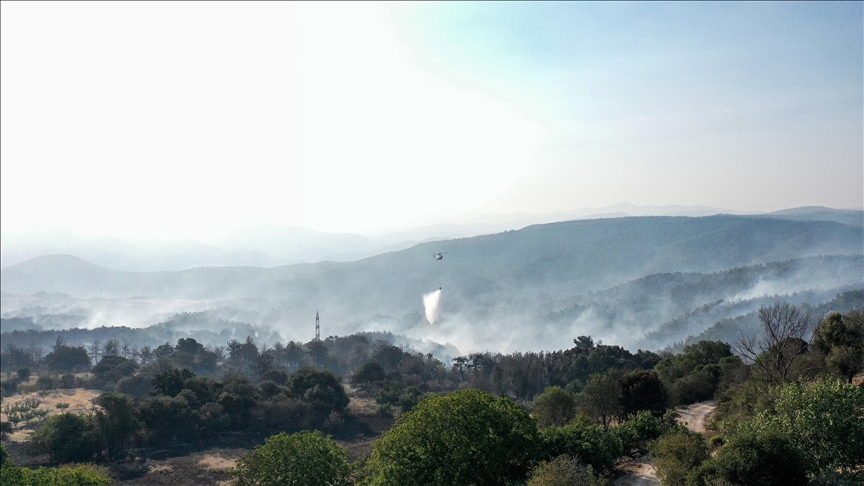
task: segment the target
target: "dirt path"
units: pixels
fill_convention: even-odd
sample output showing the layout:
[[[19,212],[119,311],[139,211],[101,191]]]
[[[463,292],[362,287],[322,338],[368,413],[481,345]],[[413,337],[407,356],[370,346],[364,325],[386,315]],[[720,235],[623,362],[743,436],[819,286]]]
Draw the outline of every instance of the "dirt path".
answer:
[[[613,486],[655,486],[660,484],[657,478],[649,454],[618,465],[617,470],[624,473],[613,481]],[[685,423],[690,430],[701,433],[705,432],[706,421],[716,408],[716,402],[709,400],[676,409],[679,414],[679,423]]]
[[[685,423],[690,430],[701,433],[705,433],[705,427],[707,419],[717,406],[713,400],[701,402],[676,409],[679,414],[678,423]]]
[[[618,466],[616,469],[624,474],[618,477],[612,482],[613,486],[657,486],[660,484],[656,476],[650,457],[647,454]]]

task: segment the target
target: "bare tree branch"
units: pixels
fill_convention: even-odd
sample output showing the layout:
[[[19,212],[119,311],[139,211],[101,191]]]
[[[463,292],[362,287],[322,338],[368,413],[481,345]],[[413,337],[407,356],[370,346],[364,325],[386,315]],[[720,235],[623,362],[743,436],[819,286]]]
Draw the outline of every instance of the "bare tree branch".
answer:
[[[759,308],[759,318],[763,327],[763,336],[761,340],[756,337],[742,337],[734,346],[735,350],[746,362],[750,362],[763,372],[770,383],[781,383],[787,381],[797,358],[806,352],[813,338],[811,331],[812,325],[810,312],[804,312],[800,309],[786,302],[782,303],[778,302],[770,306]]]

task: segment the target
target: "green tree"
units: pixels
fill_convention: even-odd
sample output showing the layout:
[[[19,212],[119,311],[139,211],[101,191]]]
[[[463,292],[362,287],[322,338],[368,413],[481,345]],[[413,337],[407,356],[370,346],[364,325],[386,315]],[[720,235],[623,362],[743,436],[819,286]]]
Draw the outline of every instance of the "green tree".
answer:
[[[284,433],[269,437],[264,445],[244,454],[238,459],[236,468],[230,472],[237,479],[236,486],[263,486],[267,485],[306,486],[332,486],[348,484],[350,469],[347,459],[348,452],[328,437],[324,437],[319,431],[310,432],[306,431],[289,435]]]
[[[578,399],[579,407],[587,413],[592,418],[601,422],[604,428],[608,429],[611,422],[620,413],[620,401],[621,387],[620,383],[621,371],[611,369],[608,373],[592,375],[589,382],[583,390]]]
[[[95,415],[99,432],[109,456],[113,458],[118,450],[122,452],[126,441],[142,426],[136,416],[134,404],[131,398],[115,393],[104,393],[95,399],[95,403],[103,408]]]
[[[288,380],[287,387],[293,397],[299,398],[310,403],[317,409],[327,415],[332,411],[343,413],[350,400],[345,393],[340,377],[329,371],[308,367],[304,367],[291,374]]]
[[[97,383],[101,386],[109,382],[115,383],[124,377],[130,376],[134,374],[138,367],[137,363],[129,359],[114,355],[105,355],[96,366],[93,367],[92,372],[95,376]]]
[[[827,365],[850,383],[855,375],[864,369],[864,315],[859,311],[853,311],[844,316],[836,312],[832,313],[815,329],[813,347],[826,355],[825,361]]]
[[[85,368],[89,368],[90,364],[90,359],[84,347],[76,347],[61,345],[45,356],[44,361],[48,368],[54,371],[70,371],[78,367]]]
[[[99,438],[94,430],[92,421],[87,417],[72,413],[64,413],[48,417],[31,436],[28,452],[35,455],[44,454],[49,454],[52,460],[60,462],[80,462],[89,460],[102,449]]]
[[[628,415],[644,410],[650,411],[657,417],[662,416],[666,408],[667,396],[665,387],[655,371],[637,370],[622,376],[620,383],[620,418],[624,418]]]
[[[380,364],[374,361],[369,361],[357,368],[354,372],[351,378],[351,383],[353,386],[371,391],[375,391],[386,378],[386,374]]]
[[[157,394],[173,397],[177,395],[182,390],[185,381],[196,376],[192,372],[187,369],[179,370],[175,368],[164,372],[154,375],[151,382]]]
[[[534,402],[533,413],[537,420],[539,427],[553,426],[563,426],[572,420],[575,416],[575,405],[576,401],[574,396],[556,385],[547,389],[543,394],[535,398]]]
[[[452,485],[457,484],[496,485],[524,479],[536,455],[537,431],[535,421],[517,405],[507,398],[496,398],[478,390],[462,390],[443,396],[431,397],[421,402],[411,411],[400,416],[396,424],[375,445],[367,467],[370,474],[370,485]]]
[[[741,430],[752,430],[756,435],[770,431],[777,431],[787,436],[803,457],[808,459],[811,472],[827,473],[839,469],[855,470],[864,467],[864,389],[836,380],[825,379],[810,385],[791,383],[777,389],[774,409],[762,414],[758,417],[741,425]]]

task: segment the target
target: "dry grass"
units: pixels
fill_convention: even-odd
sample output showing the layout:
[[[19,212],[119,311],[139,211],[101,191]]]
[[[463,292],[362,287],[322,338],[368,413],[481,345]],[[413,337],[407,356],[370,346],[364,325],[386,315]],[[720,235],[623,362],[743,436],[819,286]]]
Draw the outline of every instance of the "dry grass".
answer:
[[[226,471],[235,467],[236,465],[236,459],[232,459],[226,458],[217,453],[215,454],[206,454],[199,460],[198,464],[203,468],[210,471]]]
[[[48,410],[49,416],[68,411],[73,412],[82,412],[86,409],[91,409],[96,406],[91,402],[102,393],[101,391],[78,388],[72,389],[62,389],[50,390],[47,396],[41,396],[37,393],[33,393],[3,398],[3,406],[9,405],[10,407],[23,401],[28,398],[35,398],[41,401],[39,408]],[[17,430],[8,436],[8,440],[14,442],[25,442],[33,432],[34,424],[26,425],[20,423]],[[56,408],[57,403],[68,403],[69,407],[65,409]],[[6,414],[0,413],[0,417],[4,421],[8,420]]]
[[[148,474],[165,474],[174,472],[173,466],[166,464],[157,464],[150,467]]]
[[[357,416],[368,416],[377,414],[377,406],[373,398],[363,398],[351,397],[348,407],[348,413]]]
[[[234,482],[226,472],[234,466],[238,457],[248,450],[237,448],[215,448],[210,450],[187,455],[156,460],[147,460],[144,464],[147,473],[133,478],[125,479],[115,478],[114,485],[121,486],[179,486],[216,485],[229,486]]]

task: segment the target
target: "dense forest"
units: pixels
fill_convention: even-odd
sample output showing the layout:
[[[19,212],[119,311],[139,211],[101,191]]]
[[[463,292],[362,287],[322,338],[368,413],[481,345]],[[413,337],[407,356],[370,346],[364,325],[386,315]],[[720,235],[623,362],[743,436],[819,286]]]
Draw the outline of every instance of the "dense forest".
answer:
[[[864,471],[864,389],[851,383],[864,369],[864,317],[859,309],[817,319],[809,309],[778,302],[758,309],[762,335],[734,343],[704,340],[685,345],[679,354],[627,350],[579,335],[566,350],[532,353],[471,353],[446,362],[406,346],[394,346],[386,335],[360,334],[260,347],[252,336],[208,347],[189,337],[152,346],[133,347],[115,338],[86,345],[67,343],[60,332],[48,352],[6,343],[2,352],[3,435],[27,432],[26,455],[47,455],[54,467],[34,469],[16,467],[4,452],[3,479],[24,484],[104,484],[120,465],[149,448],[218,441],[220,437],[244,435],[265,443],[241,456],[232,472],[237,484],[489,484],[607,484],[614,476],[616,460],[650,450],[663,485],[754,484],[854,484]],[[676,423],[675,407],[714,398],[718,406],[705,436]],[[370,427],[368,417],[396,417],[395,425],[374,443],[370,452],[352,461],[337,442],[377,436]],[[73,407],[59,403],[50,411],[41,400],[57,389],[95,390],[93,403]],[[359,414],[352,404],[365,401],[375,407]],[[297,450],[320,451],[317,458]],[[72,482],[51,483],[61,476]]]

